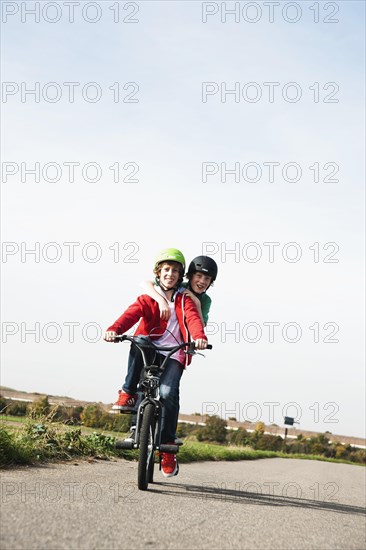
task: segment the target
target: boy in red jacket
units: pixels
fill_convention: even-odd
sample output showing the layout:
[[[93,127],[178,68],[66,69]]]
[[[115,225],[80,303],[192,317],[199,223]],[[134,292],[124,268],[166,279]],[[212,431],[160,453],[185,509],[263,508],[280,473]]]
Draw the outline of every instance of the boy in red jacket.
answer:
[[[185,260],[183,255],[178,249],[164,249],[158,256],[155,263],[154,271],[158,285],[157,290],[167,302],[170,310],[170,317],[168,321],[161,319],[158,303],[147,295],[142,295],[106,330],[105,341],[113,342],[115,336],[123,334],[140,320],[134,335],[148,335],[157,345],[166,346],[173,346],[183,341],[190,341],[190,334],[195,342],[196,348],[201,350],[206,348],[207,340],[199,313],[191,298],[177,291],[183,279],[185,268]],[[164,404],[161,438],[162,443],[174,443],[179,411],[179,386],[184,367],[191,362],[192,357],[180,349],[170,357],[160,380],[160,397]],[[124,411],[134,411],[137,399],[137,388],[141,374],[141,363],[140,352],[132,344],[128,364],[128,372],[126,378],[113,409]],[[161,453],[161,460],[162,472],[165,477],[170,477],[178,473],[178,467],[176,455],[168,453]],[[167,352],[158,352],[164,356]]]

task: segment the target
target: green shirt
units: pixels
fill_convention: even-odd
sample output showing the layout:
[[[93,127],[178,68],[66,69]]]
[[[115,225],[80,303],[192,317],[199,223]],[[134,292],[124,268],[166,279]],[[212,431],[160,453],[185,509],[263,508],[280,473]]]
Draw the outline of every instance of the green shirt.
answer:
[[[210,297],[205,293],[202,293],[195,296],[199,299],[199,300],[201,304],[201,310],[204,323],[205,327],[207,324],[208,320],[208,316],[212,301]],[[184,281],[181,285],[181,287],[188,289],[189,283]]]

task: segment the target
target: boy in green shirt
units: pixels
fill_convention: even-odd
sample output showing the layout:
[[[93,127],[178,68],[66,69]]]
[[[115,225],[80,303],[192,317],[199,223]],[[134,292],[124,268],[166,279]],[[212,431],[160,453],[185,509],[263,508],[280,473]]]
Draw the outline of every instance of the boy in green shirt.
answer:
[[[186,274],[187,282],[182,283],[179,291],[190,296],[195,304],[203,322],[206,327],[208,320],[208,316],[212,301],[206,293],[208,289],[216,279],[218,271],[217,263],[211,258],[207,256],[198,256],[192,260]],[[162,320],[168,320],[170,315],[170,310],[167,301],[155,290],[154,285],[151,281],[145,281],[142,285],[146,294],[155,300],[159,304],[160,315]]]

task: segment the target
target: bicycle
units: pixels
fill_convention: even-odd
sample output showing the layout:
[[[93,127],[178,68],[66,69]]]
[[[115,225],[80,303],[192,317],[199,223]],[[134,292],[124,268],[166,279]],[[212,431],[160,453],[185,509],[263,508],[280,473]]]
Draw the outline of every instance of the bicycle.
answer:
[[[147,336],[135,336],[124,335],[115,337],[114,342],[129,341],[141,351],[143,362],[143,375],[140,381],[139,388],[143,395],[142,399],[137,410],[137,420],[134,432],[130,437],[116,442],[116,448],[125,449],[139,449],[138,472],[138,489],[146,490],[149,483],[153,483],[155,459],[155,451],[177,454],[182,441],[176,440],[174,444],[162,444],[160,440],[163,404],[159,399],[159,385],[160,377],[170,356],[180,349],[189,348],[186,352],[192,355],[196,354],[195,342],[185,342],[171,347],[158,346]],[[156,353],[160,351],[168,352],[165,357],[161,355],[162,360],[161,365],[154,364]],[[212,349],[212,345],[207,345],[207,349]]]

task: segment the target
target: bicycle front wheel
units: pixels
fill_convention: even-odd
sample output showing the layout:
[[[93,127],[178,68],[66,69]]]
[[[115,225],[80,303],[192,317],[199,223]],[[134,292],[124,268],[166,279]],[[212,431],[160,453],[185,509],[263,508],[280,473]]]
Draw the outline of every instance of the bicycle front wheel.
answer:
[[[140,435],[140,448],[138,468],[138,488],[141,490],[146,490],[150,481],[151,483],[153,479],[154,457],[154,445],[155,419],[155,408],[152,403],[148,403],[144,409]]]

